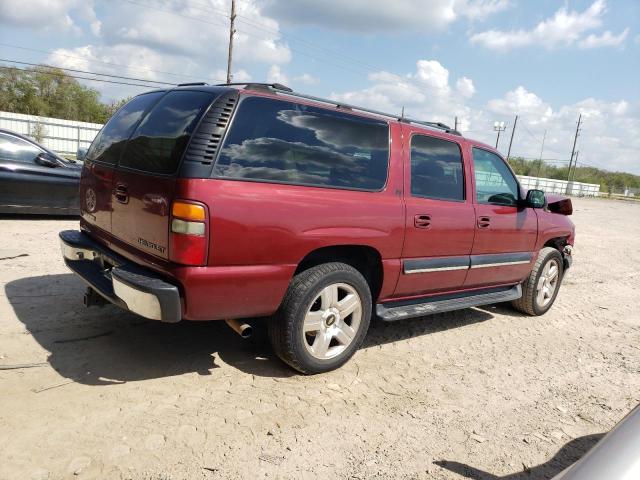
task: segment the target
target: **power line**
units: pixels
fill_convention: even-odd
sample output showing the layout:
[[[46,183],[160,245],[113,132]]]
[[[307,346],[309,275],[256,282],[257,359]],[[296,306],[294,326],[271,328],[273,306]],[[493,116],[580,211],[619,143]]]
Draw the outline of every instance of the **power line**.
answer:
[[[65,76],[77,79],[107,83],[114,84],[134,86],[149,88],[157,88],[157,86],[146,84],[123,82],[104,79],[86,77],[82,76],[65,74]],[[16,70],[26,72],[30,74],[41,74],[59,77],[62,76],[58,73],[42,71],[36,71],[28,69],[12,66],[0,65],[0,69],[11,70]]]
[[[33,63],[0,58],[0,61],[16,64],[33,66],[59,69],[60,70],[86,74],[97,75],[111,78],[115,78],[127,80],[139,81],[143,82],[156,84],[163,85],[175,86],[177,84],[167,82],[145,79],[107,74],[82,70],[72,69],[66,68],[45,64],[39,64]]]
[[[100,64],[118,67],[136,71],[145,71],[173,76],[183,78],[202,80],[202,76],[196,76],[176,73],[132,66],[120,64],[112,62],[107,62],[95,59],[91,59],[84,57],[60,53],[59,51],[47,50],[31,48],[5,43],[0,43],[0,47],[4,47],[40,53],[61,56],[67,58],[75,59],[87,62],[93,64]],[[222,82],[223,80],[210,77],[208,79],[218,82]]]

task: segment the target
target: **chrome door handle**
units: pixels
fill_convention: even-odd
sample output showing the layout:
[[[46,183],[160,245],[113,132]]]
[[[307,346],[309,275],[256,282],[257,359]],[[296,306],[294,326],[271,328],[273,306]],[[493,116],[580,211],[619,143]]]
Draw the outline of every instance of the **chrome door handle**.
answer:
[[[488,216],[479,216],[477,220],[477,224],[479,228],[488,228],[490,225],[490,217]]]
[[[414,216],[414,226],[417,228],[429,228],[431,224],[431,216],[427,214],[419,214]]]

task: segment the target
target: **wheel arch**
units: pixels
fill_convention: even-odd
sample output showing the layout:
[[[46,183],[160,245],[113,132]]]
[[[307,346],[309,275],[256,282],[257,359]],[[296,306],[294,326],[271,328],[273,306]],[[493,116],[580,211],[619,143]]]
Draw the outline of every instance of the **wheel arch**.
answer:
[[[381,253],[376,249],[368,245],[356,244],[344,244],[340,245],[324,246],[311,251],[305,255],[298,264],[294,274],[295,275],[315,266],[321,264],[331,262],[342,262],[351,266],[360,272],[366,280],[370,287],[372,299],[375,303],[381,291],[384,278],[384,272]]]

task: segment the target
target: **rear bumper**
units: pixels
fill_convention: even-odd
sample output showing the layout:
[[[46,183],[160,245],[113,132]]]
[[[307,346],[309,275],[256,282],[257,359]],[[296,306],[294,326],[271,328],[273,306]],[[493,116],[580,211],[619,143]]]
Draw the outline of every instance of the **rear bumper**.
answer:
[[[182,309],[178,287],[161,278],[151,271],[136,265],[96,242],[83,232],[72,230],[59,233],[62,254],[66,265],[86,282],[94,291],[113,304],[149,319],[172,323],[180,321]]]

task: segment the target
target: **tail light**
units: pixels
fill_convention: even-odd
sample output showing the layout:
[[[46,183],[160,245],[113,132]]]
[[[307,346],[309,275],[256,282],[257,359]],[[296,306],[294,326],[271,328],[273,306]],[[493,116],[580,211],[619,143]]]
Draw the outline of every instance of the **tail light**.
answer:
[[[171,218],[171,223],[169,257],[171,261],[184,265],[199,266],[205,265],[207,260],[208,240],[208,221],[207,212],[204,206],[196,203],[181,201],[176,201],[172,203]]]

